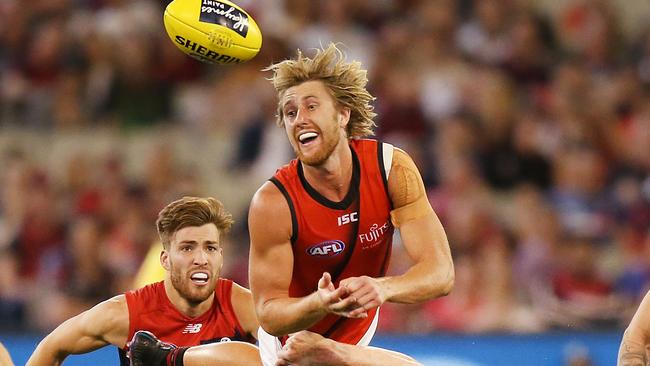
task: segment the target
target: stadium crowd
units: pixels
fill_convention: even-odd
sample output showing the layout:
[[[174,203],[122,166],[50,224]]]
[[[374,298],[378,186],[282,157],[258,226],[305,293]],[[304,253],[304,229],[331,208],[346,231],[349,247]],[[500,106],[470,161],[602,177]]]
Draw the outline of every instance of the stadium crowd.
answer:
[[[225,276],[246,285],[248,248],[245,207],[255,187],[292,156],[281,129],[274,126],[275,94],[260,69],[301,49],[306,52],[330,41],[342,42],[349,58],[359,60],[369,69],[370,91],[376,96],[377,137],[408,150],[422,170],[431,202],[447,231],[456,267],[456,285],[450,296],[421,305],[389,305],[382,307],[380,330],[387,332],[534,332],[552,329],[623,329],[650,284],[650,27],[631,27],[614,0],[571,0],[548,12],[524,0],[282,0],[238,0],[259,22],[265,39],[260,55],[246,64],[224,67],[200,64],[175,49],[161,25],[166,0],[52,0],[41,2],[0,1],[0,135],[19,132],[15,140],[0,139],[0,330],[47,330],[97,302],[131,288],[140,263],[151,245],[156,245],[155,215],[167,203],[185,194],[218,196],[219,186],[229,183],[238,203],[230,206],[238,222],[226,250]],[[96,155],[95,138],[110,135],[124,140],[145,134],[161,140],[146,157],[139,148]],[[63,162],[47,160],[25,135],[45,136],[45,141],[74,133],[83,135]],[[197,144],[182,160],[161,131],[174,131]],[[396,273],[407,266],[408,257],[396,241],[391,267]],[[200,145],[228,141],[226,154],[206,157]],[[128,168],[135,155],[143,164],[137,175]]]

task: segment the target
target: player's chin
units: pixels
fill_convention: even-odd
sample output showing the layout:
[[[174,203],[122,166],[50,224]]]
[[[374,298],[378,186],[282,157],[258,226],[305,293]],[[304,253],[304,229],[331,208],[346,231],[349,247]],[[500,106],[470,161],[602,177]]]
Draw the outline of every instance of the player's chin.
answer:
[[[323,164],[326,160],[326,156],[322,151],[318,150],[319,151],[300,151],[299,158],[301,162],[307,165],[314,166],[318,166]]]
[[[193,288],[188,291],[187,292],[185,297],[191,302],[198,303],[202,302],[208,299],[214,290],[213,288],[211,292],[210,289],[206,288]]]
[[[201,294],[205,293],[209,294],[213,292],[216,286],[216,281],[214,281],[210,280],[205,282],[201,282],[189,281],[189,282],[187,286],[188,292],[195,294]]]

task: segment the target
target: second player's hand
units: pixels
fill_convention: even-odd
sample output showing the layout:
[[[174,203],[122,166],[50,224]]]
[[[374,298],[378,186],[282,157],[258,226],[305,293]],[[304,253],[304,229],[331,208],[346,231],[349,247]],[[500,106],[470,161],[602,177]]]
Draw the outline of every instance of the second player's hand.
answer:
[[[344,360],[340,359],[335,351],[335,343],[330,340],[325,338],[318,334],[307,331],[302,331],[290,336],[281,350],[278,354],[278,360],[275,366],[286,366],[290,365],[299,366],[327,365],[331,364],[340,365]]]
[[[343,280],[339,283],[339,288],[346,288],[348,293],[348,297],[354,299],[357,305],[357,308],[350,311],[348,315],[350,317],[359,317],[360,314],[367,314],[367,311],[382,305],[386,300],[386,295],[379,281],[374,278],[367,276],[363,276],[359,277],[350,277]]]
[[[335,288],[329,273],[325,272],[322,276],[318,283],[318,296],[324,308],[328,313],[332,313],[341,316],[353,318],[363,318],[367,317],[366,311],[358,308],[360,306],[355,297],[350,296],[348,288],[344,286],[340,286]]]

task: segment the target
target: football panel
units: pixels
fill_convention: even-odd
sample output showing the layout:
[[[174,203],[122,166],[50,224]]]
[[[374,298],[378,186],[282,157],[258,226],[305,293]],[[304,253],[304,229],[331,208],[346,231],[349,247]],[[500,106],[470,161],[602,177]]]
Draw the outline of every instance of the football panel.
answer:
[[[240,46],[232,42],[230,38],[223,36],[219,29],[208,34],[184,22],[166,11],[164,15],[164,21],[166,30],[168,35],[177,48],[188,55],[203,62],[223,64],[232,64],[241,63],[254,57],[258,52],[258,50]]]
[[[218,37],[224,42],[228,44],[236,44],[240,46],[259,50],[262,42],[262,36],[259,27],[253,18],[237,5],[224,0],[175,0],[167,6],[167,12],[187,24],[193,25],[195,29],[201,30],[207,34],[218,33]]]

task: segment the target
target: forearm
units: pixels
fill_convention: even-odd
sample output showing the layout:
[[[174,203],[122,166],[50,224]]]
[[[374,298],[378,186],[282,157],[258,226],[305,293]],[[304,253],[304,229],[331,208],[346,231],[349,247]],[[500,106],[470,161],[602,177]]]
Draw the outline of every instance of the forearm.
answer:
[[[286,335],[307,329],[325,317],[327,313],[325,309],[320,305],[316,292],[309,295],[301,298],[281,298],[268,300],[262,307],[261,311],[258,313],[260,325],[270,334],[276,336],[281,336]]]
[[[620,346],[618,356],[618,366],[646,366],[647,360],[646,352],[644,343],[631,337],[629,331],[626,331]]]
[[[384,349],[374,347],[358,346],[334,342],[330,345],[337,355],[335,358],[341,361],[341,365],[352,366],[417,366],[421,364],[410,357],[400,353]]]
[[[443,265],[437,264],[432,272],[432,264],[427,262],[418,263],[412,267],[405,273],[398,276],[384,277],[378,279],[386,297],[386,301],[402,303],[417,303],[447,295],[452,289],[454,282],[454,272],[453,265],[450,261]]]
[[[27,362],[26,366],[58,366],[62,364],[64,359],[66,358],[67,354],[49,344],[46,337],[37,347]]]

